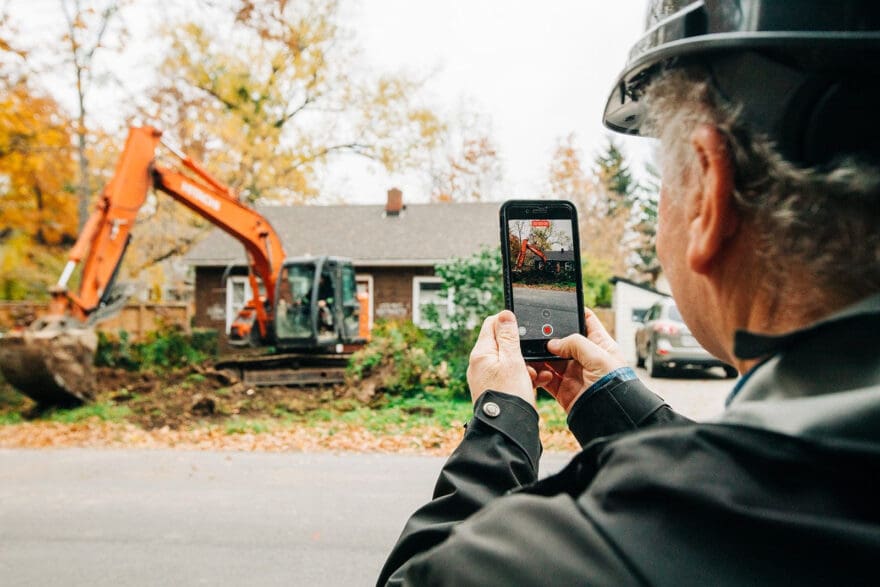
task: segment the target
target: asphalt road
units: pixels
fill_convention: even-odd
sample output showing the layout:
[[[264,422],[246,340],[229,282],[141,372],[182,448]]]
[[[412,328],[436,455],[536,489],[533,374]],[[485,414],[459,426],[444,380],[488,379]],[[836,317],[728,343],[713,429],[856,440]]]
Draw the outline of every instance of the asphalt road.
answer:
[[[168,451],[110,451],[78,450],[0,450],[0,584],[5,586],[34,585],[96,586],[185,585],[305,585],[352,586],[373,584],[385,558],[409,515],[428,499],[444,458],[388,455],[224,453]],[[567,459],[559,454],[544,458],[546,470],[559,469]]]
[[[428,498],[444,458],[389,455],[228,453],[171,451],[33,450],[0,450],[0,585],[130,586],[153,585],[371,585],[408,516]],[[733,383],[719,370],[653,381],[640,371],[647,384],[679,411],[697,420],[717,416]],[[542,460],[542,476],[563,467],[570,455],[548,453]]]
[[[514,306],[521,337],[536,339],[558,338],[579,330],[578,315],[576,308],[576,293],[566,291],[518,287],[513,287]],[[554,329],[550,336],[542,336],[542,327],[546,324],[550,324]]]

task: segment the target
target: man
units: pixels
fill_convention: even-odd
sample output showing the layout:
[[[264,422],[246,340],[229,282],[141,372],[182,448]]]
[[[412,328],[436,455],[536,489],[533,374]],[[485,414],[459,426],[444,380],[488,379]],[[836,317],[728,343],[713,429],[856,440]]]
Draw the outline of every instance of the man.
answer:
[[[718,422],[692,423],[676,414],[637,380],[596,318],[588,311],[587,334],[549,342],[548,349],[567,360],[560,377],[525,366],[519,353],[515,317],[506,311],[485,320],[467,374],[476,409],[461,444],[443,468],[432,501],[412,515],[378,582],[423,584],[682,585],[876,585],[880,540],[880,320],[880,135],[875,108],[880,68],[880,11],[873,3],[856,1],[658,0],[650,4],[647,34],[636,46],[606,108],[605,121],[612,129],[658,137],[663,173],[657,251],[684,319],[703,346],[744,373]],[[569,414],[569,426],[584,448],[560,474],[536,482],[540,446],[532,386],[544,386]]]

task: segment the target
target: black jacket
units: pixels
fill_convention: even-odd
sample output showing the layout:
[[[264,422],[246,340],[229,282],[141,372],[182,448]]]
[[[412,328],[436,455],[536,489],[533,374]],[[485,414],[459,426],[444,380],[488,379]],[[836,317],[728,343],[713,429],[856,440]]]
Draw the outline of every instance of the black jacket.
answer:
[[[808,329],[777,338],[738,334],[737,353],[772,356],[745,376],[729,408],[717,422],[695,424],[679,416],[637,381],[617,381],[578,401],[568,422],[584,448],[561,473],[536,482],[540,446],[536,412],[521,399],[491,391],[481,396],[463,440],[441,472],[432,501],[412,515],[380,575],[379,584],[464,585],[856,585],[880,583],[873,561],[880,558],[880,303],[879,295]]]

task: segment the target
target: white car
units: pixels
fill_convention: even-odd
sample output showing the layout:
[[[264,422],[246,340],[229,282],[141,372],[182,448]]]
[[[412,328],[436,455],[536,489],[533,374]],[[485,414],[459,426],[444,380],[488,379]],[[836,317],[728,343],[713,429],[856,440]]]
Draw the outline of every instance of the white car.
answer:
[[[637,366],[645,367],[651,377],[658,377],[675,370],[687,368],[699,368],[722,367],[727,377],[734,378],[739,374],[734,367],[718,359],[705,350],[693,336],[683,320],[672,298],[657,302],[649,309],[635,335]]]

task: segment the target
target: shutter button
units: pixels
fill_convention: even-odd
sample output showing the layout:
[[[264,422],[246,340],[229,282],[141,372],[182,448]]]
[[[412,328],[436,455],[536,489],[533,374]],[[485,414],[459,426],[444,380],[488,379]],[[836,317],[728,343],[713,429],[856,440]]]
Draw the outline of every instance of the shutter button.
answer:
[[[482,407],[484,414],[491,418],[494,418],[500,415],[501,410],[498,404],[493,402],[487,402]]]

